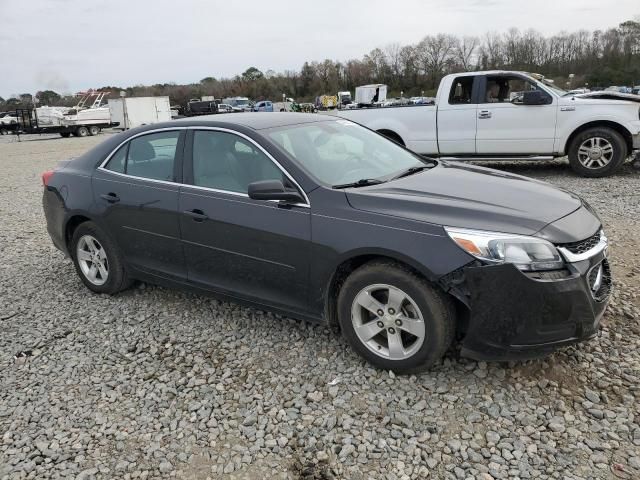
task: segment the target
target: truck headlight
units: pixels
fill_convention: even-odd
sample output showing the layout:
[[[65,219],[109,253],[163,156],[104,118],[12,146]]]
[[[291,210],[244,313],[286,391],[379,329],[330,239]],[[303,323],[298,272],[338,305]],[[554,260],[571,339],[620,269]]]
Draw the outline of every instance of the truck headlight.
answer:
[[[564,263],[562,258],[554,245],[543,239],[529,236],[511,235],[502,233],[445,227],[447,233],[458,246],[471,255],[486,262],[498,264],[503,263],[511,263],[519,269],[527,271],[552,270],[563,268]]]

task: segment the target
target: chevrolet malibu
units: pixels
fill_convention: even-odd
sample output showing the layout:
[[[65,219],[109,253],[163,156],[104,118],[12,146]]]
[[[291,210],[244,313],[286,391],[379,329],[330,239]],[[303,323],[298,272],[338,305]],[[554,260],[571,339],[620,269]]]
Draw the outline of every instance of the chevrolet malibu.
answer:
[[[587,203],[574,194],[528,178],[474,166],[425,159],[374,132],[352,122],[334,117],[295,113],[249,114],[226,117],[203,117],[141,127],[112,137],[83,155],[43,174],[43,206],[52,243],[70,257],[82,282],[93,292],[115,294],[139,280],[203,293],[302,319],[337,326],[356,352],[377,367],[412,373],[436,363],[457,337],[464,355],[475,359],[500,360],[535,357],[595,335],[612,289],[606,239],[598,216]]]

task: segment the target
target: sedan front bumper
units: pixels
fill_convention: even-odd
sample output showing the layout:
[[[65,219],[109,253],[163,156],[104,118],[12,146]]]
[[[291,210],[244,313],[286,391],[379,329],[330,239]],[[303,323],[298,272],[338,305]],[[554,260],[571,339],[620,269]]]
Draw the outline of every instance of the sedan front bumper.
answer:
[[[462,341],[462,355],[479,360],[496,361],[535,358],[548,354],[562,346],[588,339],[596,335],[611,293],[611,278],[605,250],[583,261],[568,264],[566,271],[526,273],[509,264],[489,266],[471,266],[463,269],[470,310],[470,316],[466,333]]]

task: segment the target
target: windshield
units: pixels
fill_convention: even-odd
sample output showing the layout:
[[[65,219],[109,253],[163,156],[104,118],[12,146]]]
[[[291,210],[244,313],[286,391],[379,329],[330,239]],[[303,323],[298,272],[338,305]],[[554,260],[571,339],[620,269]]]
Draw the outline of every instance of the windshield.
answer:
[[[239,100],[235,100],[236,105],[239,106],[247,105],[249,103],[248,100],[244,99],[237,99]]]
[[[269,129],[265,131],[268,136],[297,160],[305,170],[322,183],[333,186],[351,183],[363,179],[372,179],[387,180],[413,166],[424,166],[425,162],[415,155],[383,137],[365,128],[346,120],[337,120],[285,126]]]
[[[542,79],[540,82],[548,88],[552,89],[555,93],[561,96],[565,96],[568,92],[565,90],[552,83],[545,79]]]

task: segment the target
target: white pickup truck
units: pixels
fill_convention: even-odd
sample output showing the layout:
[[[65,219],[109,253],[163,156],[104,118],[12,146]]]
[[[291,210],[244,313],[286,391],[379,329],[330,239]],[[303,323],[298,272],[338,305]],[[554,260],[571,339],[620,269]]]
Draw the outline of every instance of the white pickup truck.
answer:
[[[640,149],[640,96],[616,94],[609,92],[594,92],[580,95],[568,94],[540,76],[523,72],[505,71],[485,71],[454,74],[443,77],[438,90],[435,105],[424,105],[344,110],[333,113],[361,124],[386,136],[420,154],[442,158],[484,160],[509,159],[548,159],[568,155],[571,167],[580,175],[591,177],[607,176],[614,172],[634,150]]]

